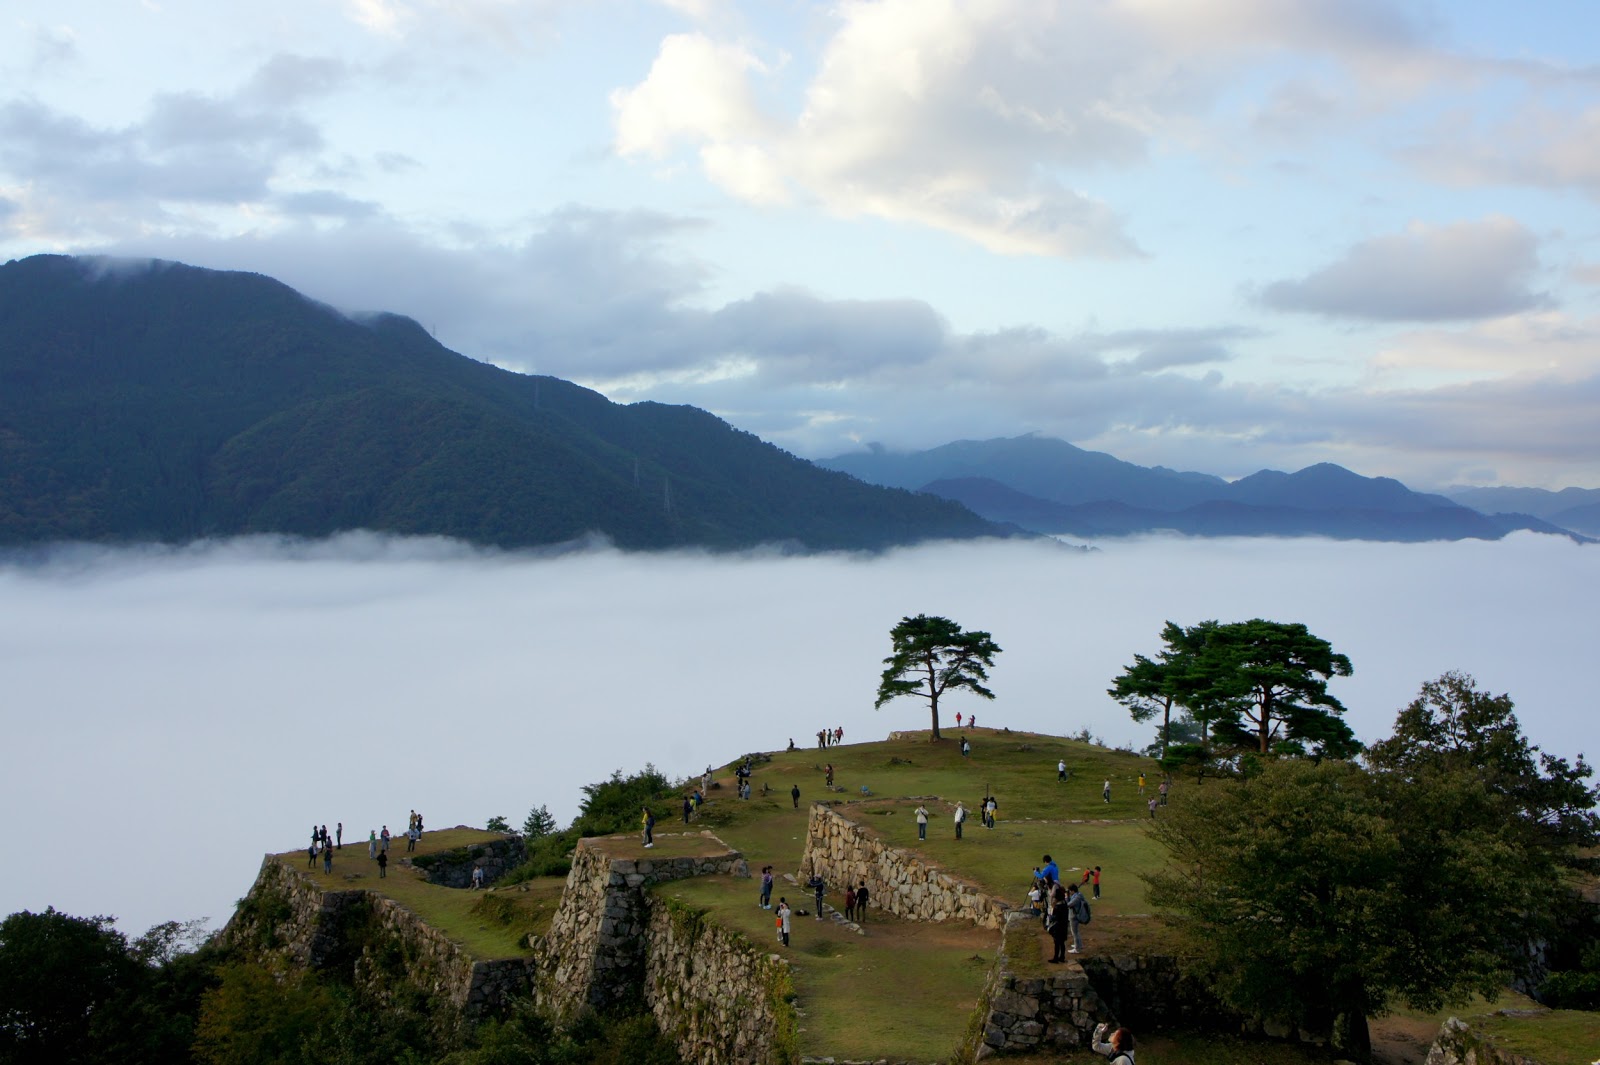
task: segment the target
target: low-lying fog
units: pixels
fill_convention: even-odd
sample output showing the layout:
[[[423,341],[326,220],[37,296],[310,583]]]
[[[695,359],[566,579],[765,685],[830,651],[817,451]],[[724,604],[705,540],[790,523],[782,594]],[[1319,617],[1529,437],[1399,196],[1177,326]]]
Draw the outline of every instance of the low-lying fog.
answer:
[[[1403,545],[1315,541],[1112,541],[1089,555],[1038,544],[938,545],[878,557],[636,556],[605,550],[548,558],[478,553],[451,543],[351,537],[313,546],[247,540],[184,550],[75,550],[41,565],[0,566],[0,656],[6,741],[0,800],[10,822],[0,874],[0,915],[24,908],[114,914],[131,935],[160,920],[207,917],[218,926],[252,881],[263,853],[305,846],[312,824],[344,822],[346,839],[364,840],[370,828],[402,830],[413,807],[434,827],[482,823],[497,813],[519,825],[532,805],[545,804],[563,825],[576,813],[581,785],[650,762],[677,778],[752,750],[812,745],[818,728],[843,726],[846,742],[880,739],[891,729],[927,727],[925,703],[903,698],[876,712],[872,704],[891,625],[921,611],[989,631],[1004,649],[992,674],[993,703],[963,695],[946,701],[945,716],[977,710],[980,724],[1063,733],[1087,727],[1110,744],[1144,744],[1151,734],[1104,693],[1135,652],[1154,653],[1163,621],[1300,620],[1352,659],[1355,675],[1332,683],[1361,739],[1381,738],[1421,683],[1450,668],[1473,672],[1483,687],[1510,693],[1531,739],[1564,757],[1600,749],[1600,716],[1593,713],[1594,590],[1600,586],[1600,549],[1524,534],[1500,543]]]

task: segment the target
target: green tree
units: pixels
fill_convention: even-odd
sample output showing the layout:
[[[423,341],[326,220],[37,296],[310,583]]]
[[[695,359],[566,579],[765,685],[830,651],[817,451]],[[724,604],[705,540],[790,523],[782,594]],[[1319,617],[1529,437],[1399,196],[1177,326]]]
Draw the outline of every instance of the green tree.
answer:
[[[544,804],[530,810],[523,827],[523,835],[528,842],[553,834],[557,829],[556,821]]]
[[[1594,774],[1581,753],[1574,764],[1543,752],[1524,738],[1510,697],[1481,691],[1471,675],[1454,670],[1423,684],[1417,698],[1398,713],[1393,736],[1372,746],[1365,757],[1372,767],[1413,779],[1436,773],[1469,773],[1482,779],[1505,807],[1505,814],[1527,841],[1563,861],[1575,857],[1573,848],[1591,846],[1600,841],[1600,820],[1593,811],[1600,793],[1587,782]]]
[[[137,987],[142,973],[125,937],[114,928],[114,918],[105,916],[75,917],[48,907],[43,913],[17,912],[0,921],[0,1061],[22,1065],[33,1062],[104,1061],[98,1046],[99,1023],[122,997]]]
[[[875,709],[900,696],[916,696],[927,700],[930,708],[933,739],[940,740],[939,700],[949,690],[964,689],[991,701],[995,695],[984,685],[995,656],[1002,651],[987,632],[966,632],[950,619],[920,615],[905,617],[891,629],[892,655],[886,658],[875,704]]]
[[[494,832],[510,832],[510,827],[509,823],[504,816],[498,815],[489,817],[485,827],[487,831]]]
[[[1398,796],[1359,766],[1347,762],[1288,759],[1266,761],[1256,774],[1193,794],[1151,828],[1172,859],[1164,871],[1150,877],[1151,896],[1221,998],[1235,1009],[1333,1039],[1347,1055],[1365,1060],[1371,1053],[1366,1021],[1398,999],[1429,1011],[1477,992],[1492,997],[1508,973],[1497,953],[1503,912],[1502,872],[1516,855],[1482,823],[1487,795],[1481,783],[1466,776]]]
[[[1187,629],[1168,620],[1160,634],[1165,645],[1154,660],[1136,653],[1133,664],[1125,668],[1106,692],[1127,708],[1135,721],[1144,722],[1160,715],[1161,722],[1154,757],[1164,759],[1172,739],[1172,722],[1174,710],[1186,710],[1202,727],[1198,742],[1204,743],[1204,718],[1195,715],[1205,713],[1201,695],[1211,687],[1200,670],[1205,661],[1201,655],[1208,633],[1218,625],[1212,620]]]
[[[1205,686],[1195,697],[1214,721],[1212,732],[1218,740],[1252,748],[1262,755],[1273,752],[1342,758],[1351,756],[1361,748],[1342,718],[1346,708],[1326,690],[1329,678],[1352,675],[1351,661],[1301,624],[1254,620],[1227,624],[1205,623],[1205,639],[1193,653],[1197,660],[1193,667]]]

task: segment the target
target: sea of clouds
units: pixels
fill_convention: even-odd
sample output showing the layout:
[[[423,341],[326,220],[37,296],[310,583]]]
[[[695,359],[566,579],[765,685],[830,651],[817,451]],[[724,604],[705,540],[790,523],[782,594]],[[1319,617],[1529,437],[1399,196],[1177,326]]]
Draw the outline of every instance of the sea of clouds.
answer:
[[[113,914],[133,934],[160,920],[204,917],[219,926],[250,885],[263,854],[306,845],[312,824],[343,822],[348,840],[385,825],[398,832],[414,807],[433,828],[523,817],[542,803],[564,824],[576,813],[583,784],[650,763],[680,778],[748,751],[812,745],[818,728],[843,726],[847,744],[929,724],[925,702],[907,699],[872,709],[890,629],[905,614],[938,613],[991,633],[1003,650],[992,673],[993,703],[964,694],[947,700],[945,715],[977,711],[981,725],[1064,733],[1087,727],[1108,743],[1145,745],[1152,729],[1133,722],[1104,690],[1133,654],[1157,652],[1162,623],[1259,618],[1303,622],[1353,660],[1355,676],[1331,684],[1363,741],[1381,738],[1422,682],[1452,668],[1472,672],[1484,688],[1511,693],[1530,739],[1561,756],[1600,750],[1590,665],[1600,549],[1527,533],[1503,541],[1407,545],[1296,540],[1110,540],[1088,554],[1040,541],[933,545],[876,556],[628,554],[601,547],[551,556],[484,552],[446,541],[352,535],[313,544],[254,538],[182,548],[64,549],[0,563],[0,703],[5,739],[0,805],[8,815],[7,861],[0,863],[0,915],[23,909]]]

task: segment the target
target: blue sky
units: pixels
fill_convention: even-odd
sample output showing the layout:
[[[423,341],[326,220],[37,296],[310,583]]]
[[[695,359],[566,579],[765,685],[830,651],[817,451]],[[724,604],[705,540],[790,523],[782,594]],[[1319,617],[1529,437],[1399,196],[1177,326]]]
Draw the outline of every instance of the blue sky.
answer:
[[[1139,461],[1230,475],[1330,461],[1428,488],[1458,483],[1600,486],[1600,9],[1588,2],[1427,4],[1382,0],[884,0],[827,4],[709,0],[282,0],[266,6],[165,0],[11,0],[0,15],[0,257],[50,251],[166,258],[269,274],[348,311],[391,310],[414,316],[453,349],[515,369],[560,375],[615,398],[694,403],[806,457],[1038,431]]]

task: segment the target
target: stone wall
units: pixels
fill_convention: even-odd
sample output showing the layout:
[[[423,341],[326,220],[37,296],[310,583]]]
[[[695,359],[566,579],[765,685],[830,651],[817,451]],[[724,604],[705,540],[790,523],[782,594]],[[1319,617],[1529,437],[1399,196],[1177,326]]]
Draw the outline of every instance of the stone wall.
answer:
[[[909,919],[928,921],[967,920],[984,927],[1001,929],[1010,906],[905,852],[895,849],[868,833],[846,815],[854,804],[817,802],[811,806],[804,858],[799,877],[803,883],[814,871],[835,887],[867,881],[872,907]]]
[[[308,969],[333,971],[382,1000],[398,995],[419,993],[435,1005],[436,1023],[446,1027],[498,1010],[533,993],[535,958],[477,961],[401,903],[366,890],[323,891],[316,882],[268,854],[253,886],[221,934],[224,943],[255,955],[275,956]]]
[[[605,841],[584,839],[578,842],[562,898],[546,941],[546,962],[539,970],[540,1003],[558,1019],[567,1019],[586,1009],[624,1005],[639,999],[645,986],[646,930],[649,904],[645,889],[653,884],[700,875],[740,873],[748,876],[748,868],[739,852],[728,849],[713,856],[639,859],[612,858],[604,851]]]
[[[775,954],[759,950],[743,935],[708,922],[704,913],[668,899],[652,896],[646,928],[645,999],[661,1031],[673,1040],[682,1059],[704,1065],[789,1065],[797,1060],[797,1019],[787,962]]]
[[[526,851],[521,837],[510,837],[505,839],[469,845],[455,850],[427,856],[420,862],[405,856],[403,850],[398,862],[402,865],[413,865],[422,870],[428,883],[452,888],[467,889],[472,887],[472,869],[478,865],[484,868],[484,885],[490,885],[525,860]]]
[[[979,1060],[1001,1052],[1031,1052],[1046,1048],[1064,1050],[1089,1046],[1095,1025],[1116,1020],[1078,960],[1037,973],[1037,921],[1026,914],[1014,913],[1008,918],[1001,947],[978,1006],[977,1019],[962,1056],[967,1061]]]

